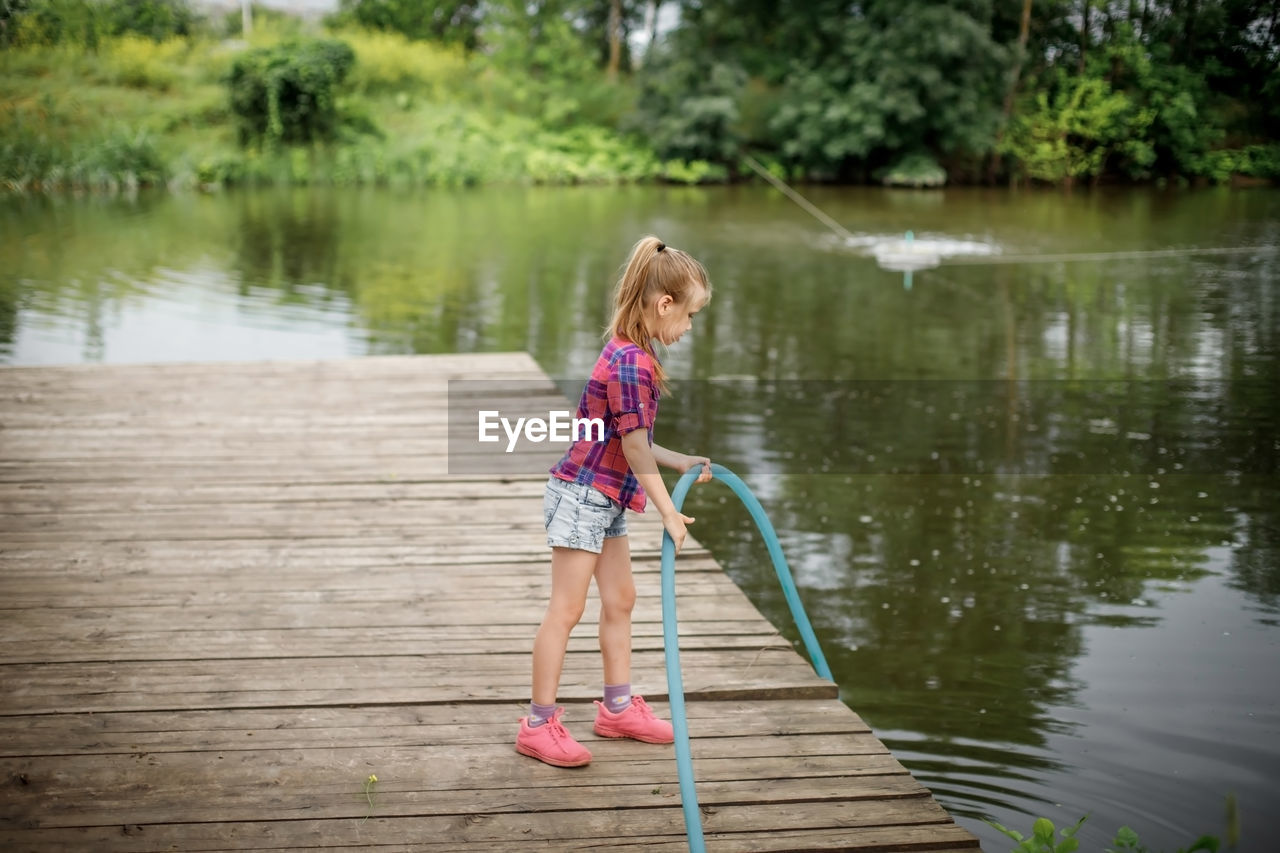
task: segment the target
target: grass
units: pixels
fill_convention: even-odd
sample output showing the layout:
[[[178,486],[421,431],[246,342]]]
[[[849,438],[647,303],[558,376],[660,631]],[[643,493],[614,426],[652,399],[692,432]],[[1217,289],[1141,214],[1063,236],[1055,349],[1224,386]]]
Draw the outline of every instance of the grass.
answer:
[[[64,46],[12,48],[0,51],[0,183],[10,191],[77,188],[116,189],[149,184],[208,188],[245,184],[295,184],[455,186],[488,183],[609,183],[657,180],[690,183],[723,178],[723,171],[704,163],[662,162],[644,145],[601,125],[561,126],[544,118],[545,109],[513,113],[505,96],[514,84],[453,48],[410,41],[392,34],[345,31],[333,34],[353,47],[358,61],[338,103],[344,118],[342,137],[330,144],[269,150],[245,148],[238,143],[224,79],[242,43],[201,39],[157,41],[131,36],[104,40],[95,51]],[[292,33],[268,26],[255,29],[251,46],[269,45]]]

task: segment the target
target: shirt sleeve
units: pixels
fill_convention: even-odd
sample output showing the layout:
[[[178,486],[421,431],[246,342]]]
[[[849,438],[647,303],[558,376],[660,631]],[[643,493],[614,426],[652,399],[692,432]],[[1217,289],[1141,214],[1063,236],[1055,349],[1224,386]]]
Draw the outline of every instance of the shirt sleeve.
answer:
[[[621,436],[638,429],[653,427],[656,410],[653,398],[653,372],[649,356],[636,346],[623,352],[610,368],[607,386],[608,403],[616,433]]]

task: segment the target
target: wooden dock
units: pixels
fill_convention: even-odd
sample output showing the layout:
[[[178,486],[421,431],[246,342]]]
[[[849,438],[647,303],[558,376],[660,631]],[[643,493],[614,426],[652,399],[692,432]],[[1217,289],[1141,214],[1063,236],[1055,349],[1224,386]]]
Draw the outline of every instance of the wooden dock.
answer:
[[[644,850],[686,850],[673,747],[600,739],[589,731],[601,682],[592,604],[571,642],[561,691],[568,726],[596,755],[586,769],[554,769],[514,753],[513,739],[528,696],[530,644],[550,587],[540,511],[544,476],[448,475],[447,379],[494,379],[552,384],[526,354],[492,354],[291,363],[0,368],[0,849],[19,851],[579,849],[635,844]],[[695,543],[681,555],[677,584],[694,765],[709,850],[973,850],[979,842],[950,818]],[[634,518],[631,540],[638,583],[633,682],[666,715],[656,519]]]

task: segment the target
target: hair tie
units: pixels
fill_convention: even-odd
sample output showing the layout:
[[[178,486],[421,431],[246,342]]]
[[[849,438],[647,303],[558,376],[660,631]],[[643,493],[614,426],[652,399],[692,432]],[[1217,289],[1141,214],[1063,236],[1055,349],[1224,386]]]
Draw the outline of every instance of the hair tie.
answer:
[[[656,252],[663,252],[666,247],[666,244],[660,241],[657,247]]]

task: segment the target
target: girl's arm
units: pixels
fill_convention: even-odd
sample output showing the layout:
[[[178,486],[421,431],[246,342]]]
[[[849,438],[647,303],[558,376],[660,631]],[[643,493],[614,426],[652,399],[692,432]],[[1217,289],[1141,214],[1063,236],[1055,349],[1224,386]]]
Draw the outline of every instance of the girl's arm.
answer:
[[[704,465],[703,471],[695,482],[700,483],[709,482],[712,478],[710,468],[711,463],[709,457],[688,455],[669,450],[654,443],[652,447],[652,453],[658,465],[671,468],[683,473],[696,465]]]
[[[703,473],[698,479],[698,483],[711,479],[709,459],[678,454],[655,445],[651,447],[648,442],[647,429],[636,429],[624,435],[621,440],[623,452],[632,471],[662,518],[663,525],[672,538],[678,554],[687,535],[686,525],[694,522],[694,518],[683,515],[677,511],[658,470],[658,463],[684,471],[696,464],[707,463]]]

